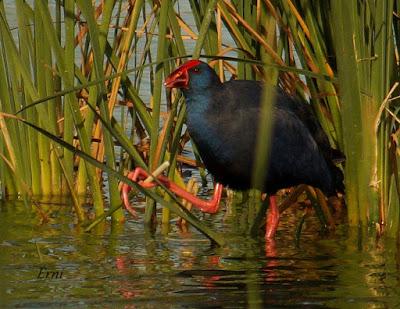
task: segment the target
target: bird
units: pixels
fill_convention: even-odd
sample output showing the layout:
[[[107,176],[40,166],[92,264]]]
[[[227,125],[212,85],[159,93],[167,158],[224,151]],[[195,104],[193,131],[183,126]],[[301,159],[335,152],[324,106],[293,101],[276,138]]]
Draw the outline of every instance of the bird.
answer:
[[[269,141],[264,142],[269,154],[264,183],[256,187],[252,182],[256,144],[262,104],[263,82],[250,80],[231,80],[222,82],[216,72],[206,63],[197,59],[192,59],[184,63],[166,77],[164,85],[168,89],[178,88],[182,91],[186,104],[186,123],[188,131],[206,168],[212,175],[215,182],[236,190],[246,190],[255,188],[269,195],[270,203],[265,238],[273,238],[279,222],[279,213],[276,201],[276,194],[278,190],[304,184],[318,188],[328,197],[344,192],[343,172],[335,163],[343,161],[343,154],[338,150],[331,147],[329,140],[310,105],[306,102],[288,94],[278,86],[267,88],[274,93],[271,110],[271,132]]]

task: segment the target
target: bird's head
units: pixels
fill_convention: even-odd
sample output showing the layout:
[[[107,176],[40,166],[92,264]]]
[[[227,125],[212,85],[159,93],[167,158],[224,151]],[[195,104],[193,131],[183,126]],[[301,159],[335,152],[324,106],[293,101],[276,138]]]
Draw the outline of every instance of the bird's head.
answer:
[[[189,60],[183,64],[170,74],[165,80],[164,85],[168,88],[180,88],[184,91],[189,90],[197,90],[201,91],[206,89],[214,85],[221,83],[218,76],[212,68],[206,63],[199,60]]]

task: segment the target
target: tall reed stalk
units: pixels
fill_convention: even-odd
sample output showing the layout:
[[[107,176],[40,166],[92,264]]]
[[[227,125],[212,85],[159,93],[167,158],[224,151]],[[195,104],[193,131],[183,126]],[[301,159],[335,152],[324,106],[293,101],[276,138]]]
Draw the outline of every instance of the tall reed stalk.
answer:
[[[346,189],[350,224],[356,224],[375,223],[379,224],[380,230],[387,229],[390,234],[395,235],[398,231],[399,206],[398,175],[399,171],[396,165],[396,150],[391,141],[398,133],[399,124],[397,116],[396,106],[397,100],[393,100],[398,92],[399,65],[398,52],[394,50],[398,43],[395,30],[398,26],[393,17],[396,8],[395,1],[375,2],[369,2],[362,6],[349,2],[340,1],[332,3],[331,16],[337,31],[333,32],[333,36],[336,49],[339,83],[342,101],[342,122],[344,137],[344,150],[347,157],[346,170]]]
[[[265,0],[249,1],[240,0],[188,1],[112,1],[96,2],[67,0],[54,2],[38,1],[31,3],[19,0],[15,4],[15,26],[11,26],[4,3],[0,1],[0,108],[3,113],[14,114],[23,109],[18,115],[35,126],[29,126],[8,117],[0,116],[0,178],[3,198],[71,194],[80,220],[85,220],[79,197],[90,194],[96,215],[101,218],[104,213],[103,181],[104,169],[125,173],[134,166],[140,166],[152,171],[165,160],[171,160],[168,176],[181,183],[180,169],[182,161],[199,167],[195,159],[182,157],[182,151],[188,140],[185,125],[185,104],[179,94],[165,92],[162,80],[189,54],[196,58],[204,54],[223,80],[232,76],[245,79],[263,79],[307,100],[314,110],[334,147],[343,151],[347,158],[344,168],[349,222],[353,225],[379,224],[393,234],[399,230],[399,136],[398,71],[399,21],[395,12],[399,9],[399,1],[314,1],[298,0],[276,1]],[[107,187],[111,208],[116,210],[120,202],[117,179],[108,175]],[[106,162],[106,168],[88,162],[49,136],[56,136],[100,162]],[[145,222],[151,222],[155,213],[154,192],[146,192],[147,202]],[[122,210],[113,212],[113,220],[123,220]],[[34,127],[44,128],[50,135],[40,135]],[[168,222],[171,215],[164,209],[163,221]],[[268,119],[268,92],[264,116]],[[260,152],[260,166],[266,165]],[[263,131],[267,132],[268,120]]]

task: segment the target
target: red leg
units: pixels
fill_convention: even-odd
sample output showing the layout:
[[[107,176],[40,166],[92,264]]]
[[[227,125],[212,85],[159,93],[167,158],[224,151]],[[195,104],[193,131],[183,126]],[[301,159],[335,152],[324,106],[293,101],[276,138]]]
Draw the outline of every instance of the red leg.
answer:
[[[135,210],[131,207],[131,205],[129,201],[129,192],[131,191],[131,187],[125,183],[122,186],[121,193],[122,191],[122,197],[123,203],[128,212],[135,218],[137,218],[137,214]],[[132,179],[134,174],[134,172],[132,171],[126,176],[130,179]]]
[[[167,177],[161,175],[156,178],[169,189],[176,194],[191,203],[198,208],[203,212],[212,213],[216,213],[218,209],[222,194],[223,186],[217,182],[215,186],[213,198],[210,200],[205,200],[198,198],[168,179]],[[126,176],[134,182],[138,182],[142,187],[149,188],[155,187],[157,184],[153,182],[148,183],[141,181],[149,176],[148,173],[141,168],[137,168],[132,172],[131,172]],[[136,211],[130,206],[128,195],[131,189],[129,185],[123,183],[122,190],[122,196],[123,202],[127,210],[134,216],[136,216]]]
[[[268,240],[274,238],[279,222],[280,215],[279,212],[278,206],[276,202],[276,196],[271,194],[270,199],[270,203],[266,218],[266,229],[265,238]]]
[[[171,181],[169,184],[169,189],[179,196],[183,198],[192,204],[203,212],[210,213],[215,213],[218,211],[219,205],[221,199],[223,187],[220,183],[215,183],[213,198],[210,200],[204,200],[197,197],[183,189]]]

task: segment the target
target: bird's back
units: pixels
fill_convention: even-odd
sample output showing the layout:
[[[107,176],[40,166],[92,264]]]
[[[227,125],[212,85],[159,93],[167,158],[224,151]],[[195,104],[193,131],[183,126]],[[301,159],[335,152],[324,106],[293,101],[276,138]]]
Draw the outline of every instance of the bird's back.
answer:
[[[189,130],[198,148],[206,166],[217,181],[228,185],[234,189],[250,189],[254,161],[262,92],[262,83],[251,81],[233,80],[209,89],[209,93],[204,93],[207,108],[204,113],[191,115],[188,110],[188,122]],[[341,172],[332,162],[333,153],[329,144],[329,140],[314,116],[310,107],[303,102],[297,101],[281,91],[277,90],[272,111],[273,126],[269,146],[269,165],[266,175],[265,186],[259,189],[269,193],[273,193],[280,189],[303,183],[309,184],[321,188],[328,196],[343,188],[343,176]]]

